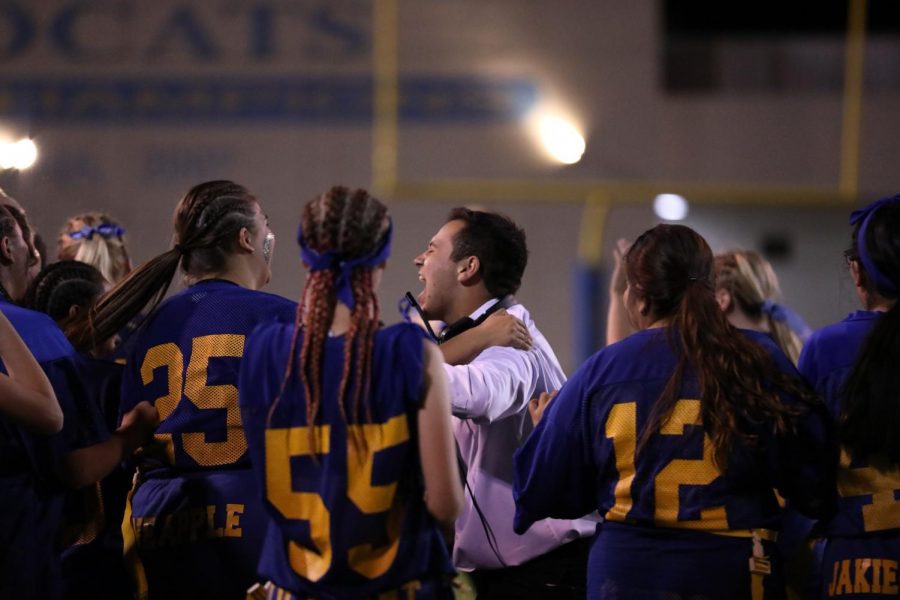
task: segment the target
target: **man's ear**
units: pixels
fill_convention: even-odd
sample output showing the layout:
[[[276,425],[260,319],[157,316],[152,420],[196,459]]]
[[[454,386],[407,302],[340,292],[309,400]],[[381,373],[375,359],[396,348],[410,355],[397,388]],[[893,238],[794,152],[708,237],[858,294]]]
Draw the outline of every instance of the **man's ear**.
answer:
[[[716,290],[715,294],[716,300],[723,313],[728,314],[734,307],[733,299],[731,293],[727,289],[721,288]]]
[[[13,263],[13,255],[11,245],[11,239],[7,236],[3,236],[0,240],[0,264],[9,265]]]
[[[238,234],[238,247],[246,252],[251,254],[255,252],[255,248],[253,244],[253,235],[247,227],[242,227]]]
[[[473,255],[474,256],[469,256],[457,262],[457,277],[459,282],[464,285],[473,282],[475,278],[479,276],[480,272],[480,261],[478,257]]]
[[[80,311],[80,307],[76,304],[72,304],[67,312],[67,318],[71,319],[78,315]]]

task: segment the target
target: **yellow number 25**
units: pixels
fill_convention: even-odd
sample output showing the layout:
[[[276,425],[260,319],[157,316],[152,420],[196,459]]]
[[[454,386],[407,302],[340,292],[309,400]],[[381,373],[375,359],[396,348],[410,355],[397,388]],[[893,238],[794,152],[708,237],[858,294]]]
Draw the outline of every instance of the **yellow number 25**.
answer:
[[[167,368],[168,392],[154,401],[162,423],[175,411],[184,396],[198,409],[226,411],[226,436],[224,441],[208,442],[206,431],[189,431],[180,433],[183,450],[198,464],[204,466],[216,466],[234,463],[243,456],[247,448],[246,439],[242,428],[237,387],[231,384],[208,385],[208,368],[211,357],[243,357],[245,335],[217,334],[197,337],[192,340],[192,348],[186,371],[184,355],[175,343],[165,343],[148,349],[141,366],[141,377],[144,385],[149,385],[154,379],[154,372],[161,367]],[[165,446],[168,460],[174,464],[173,433],[156,433],[155,438]]]

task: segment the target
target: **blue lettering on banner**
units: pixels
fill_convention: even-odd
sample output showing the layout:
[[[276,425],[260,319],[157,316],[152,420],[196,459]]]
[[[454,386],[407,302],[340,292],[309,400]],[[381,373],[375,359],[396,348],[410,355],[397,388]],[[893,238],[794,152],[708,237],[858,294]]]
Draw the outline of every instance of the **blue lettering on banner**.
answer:
[[[315,30],[322,32],[337,40],[342,40],[344,50],[348,55],[361,54],[367,50],[368,40],[364,32],[349,24],[341,22],[328,7],[323,6],[311,12],[310,23]],[[331,55],[334,50],[323,51],[320,46],[310,44],[306,51],[312,56],[319,54],[323,57]]]
[[[148,52],[148,57],[157,58],[166,53],[170,43],[185,42],[191,51],[191,55],[205,61],[211,61],[217,57],[219,52],[214,44],[210,35],[204,28],[200,20],[189,7],[183,7],[172,14],[162,30],[158,33]]]
[[[275,26],[273,15],[269,7],[260,6],[255,8],[251,11],[250,24],[250,28],[251,40],[249,45],[252,56],[258,60],[263,60],[268,59],[274,54]]]
[[[8,24],[6,31],[10,32],[9,37],[0,46],[0,59],[6,59],[20,55],[30,44],[36,35],[36,28],[29,16],[20,6],[13,4],[0,4],[0,21]]]
[[[83,37],[79,39],[79,23],[86,15],[91,14],[96,17],[108,17],[121,27],[132,15],[132,5],[117,3],[96,3],[77,3],[64,7],[56,16],[52,23],[50,30],[50,38],[56,47],[63,55],[80,62],[88,60],[102,60],[107,61],[114,60],[126,53],[127,45],[124,36],[121,42],[92,47],[84,42]],[[93,44],[102,36],[95,36],[90,39]],[[110,40],[99,40],[102,43]]]
[[[93,79],[45,78],[0,78],[0,116],[27,119],[32,123],[50,122],[107,124],[128,123],[267,123],[366,123],[372,119],[372,79],[367,76],[352,77],[246,78],[97,78]],[[534,105],[538,95],[537,84],[525,79],[420,76],[401,78],[399,114],[403,122],[420,123],[449,122],[502,122],[516,119]]]
[[[365,60],[370,49],[371,2],[356,0],[289,0],[277,3],[266,0],[241,0],[199,1],[156,4],[137,0],[61,0],[51,12],[38,11],[21,0],[0,0],[0,63],[27,66],[27,61],[42,49],[55,59],[65,63],[105,65],[130,63],[136,66],[164,62],[183,65],[187,62],[225,64],[240,58],[258,61],[297,60],[330,64],[339,61]],[[45,58],[40,67],[48,65]]]

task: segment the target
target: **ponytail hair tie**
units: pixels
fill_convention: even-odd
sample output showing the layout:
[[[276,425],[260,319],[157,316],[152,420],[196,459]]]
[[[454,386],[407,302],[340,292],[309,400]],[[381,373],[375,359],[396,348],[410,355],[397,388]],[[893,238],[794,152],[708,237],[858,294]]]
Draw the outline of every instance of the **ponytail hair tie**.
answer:
[[[796,313],[788,307],[775,302],[770,299],[766,299],[760,306],[760,311],[771,318],[772,320],[784,323],[804,342],[810,337],[813,331],[805,321]]]
[[[301,248],[301,257],[311,272],[326,270],[333,270],[337,272],[337,277],[335,285],[337,299],[353,310],[355,305],[352,288],[352,273],[355,268],[373,268],[386,261],[391,252],[392,230],[392,222],[388,227],[380,244],[366,255],[352,259],[348,259],[337,252],[331,251],[320,253],[310,248],[303,237],[302,232],[302,224],[298,232],[298,242]]]
[[[778,321],[786,321],[786,313],[783,306],[782,306],[770,299],[766,299],[761,305],[760,308],[761,312]]]
[[[180,256],[184,256],[188,254],[189,250],[184,246],[181,244],[175,244],[174,249],[178,252]]]

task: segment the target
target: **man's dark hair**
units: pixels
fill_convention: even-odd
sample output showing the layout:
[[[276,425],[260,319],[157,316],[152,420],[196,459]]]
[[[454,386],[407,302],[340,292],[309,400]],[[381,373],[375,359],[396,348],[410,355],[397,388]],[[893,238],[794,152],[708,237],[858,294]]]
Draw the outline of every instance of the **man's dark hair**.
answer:
[[[449,213],[447,221],[459,220],[464,222],[464,227],[457,232],[454,238],[451,259],[457,261],[469,256],[475,256],[480,260],[482,278],[488,291],[494,298],[516,293],[521,284],[521,279],[527,264],[528,252],[525,233],[511,219],[498,213],[477,211],[458,206]]]

